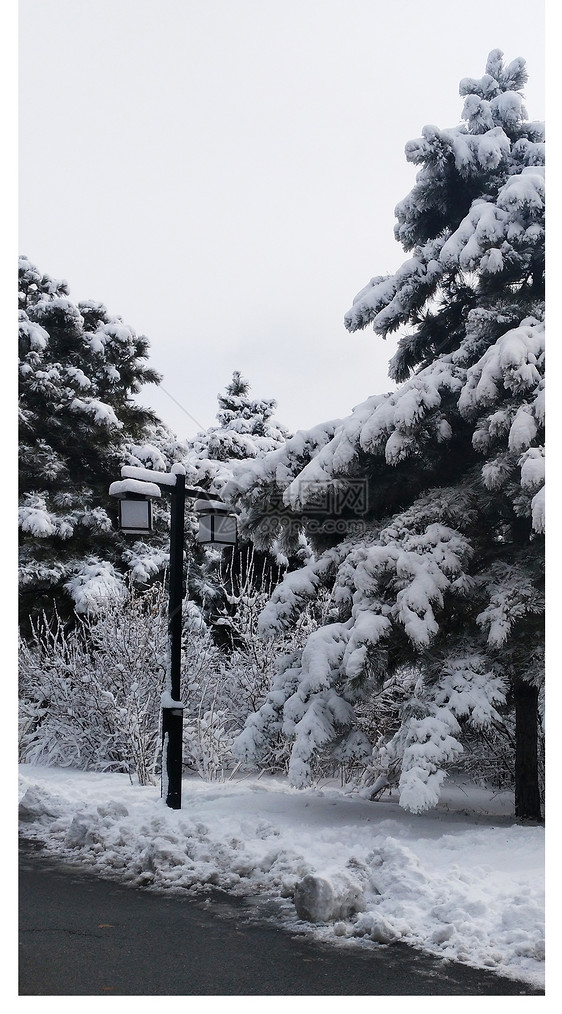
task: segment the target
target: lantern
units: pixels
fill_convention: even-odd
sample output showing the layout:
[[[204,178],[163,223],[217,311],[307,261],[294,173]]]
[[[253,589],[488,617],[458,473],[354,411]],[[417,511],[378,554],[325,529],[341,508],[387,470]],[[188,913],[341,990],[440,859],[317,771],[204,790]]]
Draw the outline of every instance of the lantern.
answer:
[[[235,545],[237,541],[237,523],[231,507],[221,501],[207,500],[200,499],[195,502],[194,509],[198,516],[199,524],[197,536],[197,543],[204,544]]]
[[[121,481],[112,483],[109,490],[110,495],[117,497],[119,502],[119,528],[124,534],[139,535],[149,534],[153,531],[152,516],[152,498],[161,496],[160,488],[153,482],[143,482],[129,478]]]

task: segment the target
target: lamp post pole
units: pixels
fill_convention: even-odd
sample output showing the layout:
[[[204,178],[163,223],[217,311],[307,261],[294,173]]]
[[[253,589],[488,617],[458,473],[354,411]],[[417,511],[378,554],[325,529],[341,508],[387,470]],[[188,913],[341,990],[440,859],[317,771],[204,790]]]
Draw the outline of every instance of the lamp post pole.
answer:
[[[162,709],[162,793],[168,806],[175,809],[181,809],[182,752],[183,732],[183,706],[180,701],[183,580],[183,561],[185,498],[185,475],[177,471],[175,478],[175,485],[171,488],[170,550],[168,633],[168,648],[165,698]]]
[[[152,529],[151,498],[160,497],[163,489],[171,494],[169,586],[168,643],[165,691],[162,695],[162,794],[168,807],[181,809],[183,706],[180,700],[181,690],[181,661],[185,498],[196,499],[195,511],[201,515],[198,542],[225,545],[236,545],[236,522],[232,509],[202,489],[186,487],[184,467],[178,463],[167,473],[135,466],[123,466],[121,470],[122,479],[111,484],[108,493],[120,499],[120,526],[122,531],[135,535],[149,533]]]

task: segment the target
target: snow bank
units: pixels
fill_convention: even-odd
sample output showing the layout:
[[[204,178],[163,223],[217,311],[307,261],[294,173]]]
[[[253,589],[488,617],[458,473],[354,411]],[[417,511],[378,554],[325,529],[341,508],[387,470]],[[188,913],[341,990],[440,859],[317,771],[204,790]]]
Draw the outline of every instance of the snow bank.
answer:
[[[207,784],[195,778],[185,779],[181,811],[165,807],[158,788],[133,786],[125,775],[92,773],[21,765],[20,770],[20,817],[24,836],[38,840],[51,853],[82,862],[98,874],[150,889],[199,892],[214,886],[241,896],[278,898],[280,925],[305,931],[325,941],[388,944],[397,939],[438,956],[490,969],[541,987],[544,983],[544,829],[512,824],[513,800],[507,792],[496,796],[472,786],[450,785],[436,809],[417,818],[405,813],[394,798],[373,802],[334,787],[294,790],[281,777]]]

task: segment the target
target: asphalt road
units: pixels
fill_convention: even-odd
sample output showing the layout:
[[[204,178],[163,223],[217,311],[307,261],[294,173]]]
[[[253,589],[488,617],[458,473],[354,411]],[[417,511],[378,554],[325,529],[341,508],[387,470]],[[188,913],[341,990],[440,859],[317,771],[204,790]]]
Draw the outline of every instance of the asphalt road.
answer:
[[[204,900],[153,893],[102,880],[76,867],[43,857],[32,842],[21,845],[19,894],[20,996],[107,995],[182,995],[187,996],[314,995],[544,995],[524,984],[456,964],[437,961],[401,944],[363,947],[327,946],[290,933],[256,917],[256,910],[247,904],[218,894]]]

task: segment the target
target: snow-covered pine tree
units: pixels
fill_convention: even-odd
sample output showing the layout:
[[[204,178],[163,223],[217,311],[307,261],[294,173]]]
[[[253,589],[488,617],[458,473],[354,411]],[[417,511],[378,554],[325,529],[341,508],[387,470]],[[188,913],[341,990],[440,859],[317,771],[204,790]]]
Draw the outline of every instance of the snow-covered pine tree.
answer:
[[[166,469],[186,451],[152,413],[136,404],[134,396],[143,384],[159,382],[158,375],[147,365],[148,341],[97,301],[75,303],[70,299],[68,284],[45,276],[25,256],[19,259],[19,381],[20,439],[19,447],[20,615],[23,630],[29,617],[57,607],[63,617],[74,609],[81,614],[94,611],[109,598],[123,593],[122,575],[128,571],[140,583],[148,583],[167,563],[167,522],[165,509],[157,509],[160,534],[150,544],[132,543],[115,530],[108,488],[124,463]]]
[[[224,394],[218,394],[219,408],[217,414],[218,425],[211,426],[208,430],[199,432],[190,442],[186,465],[193,470],[193,480],[205,488],[220,494],[226,483],[230,481],[238,463],[254,459],[282,445],[289,436],[289,431],[272,417],[277,405],[275,399],[254,399],[249,396],[250,383],[236,370]]]
[[[399,771],[400,804],[416,812],[436,803],[447,768],[462,752],[463,728],[489,730],[508,709],[516,715],[515,797],[517,817],[540,819],[537,750],[537,710],[543,679],[544,387],[544,126],[528,120],[521,91],[528,76],[522,58],[505,66],[501,50],[491,52],[482,80],[462,79],[459,90],[464,99],[461,125],[447,130],[425,126],[421,138],[406,145],[406,158],[420,167],[413,190],[397,207],[395,235],[410,256],[394,275],[374,277],[358,295],[344,321],[350,333],[370,325],[382,336],[405,327],[389,371],[400,385],[394,393],[370,397],[347,418],[301,433],[237,478],[239,496],[255,508],[256,531],[306,532],[317,548],[315,560],[284,578],[261,617],[263,634],[285,627],[321,587],[330,590],[333,608],[326,624],[311,635],[300,659],[281,670],[262,709],[250,718],[235,747],[241,757],[258,759],[270,737],[282,731],[292,742],[291,772],[295,785],[305,784],[317,754],[335,744],[367,760],[373,746],[357,733],[357,712],[386,678],[414,669],[419,677],[395,735],[377,751],[383,769]],[[364,513],[349,525],[350,493],[363,489]]]
[[[273,417],[277,404],[274,399],[251,398],[249,381],[239,371],[235,371],[224,393],[218,394],[217,424],[197,434],[190,443],[185,463],[189,481],[211,492],[222,496],[225,490],[235,484],[234,476],[250,462],[254,462],[284,444],[290,432]],[[240,595],[259,595],[274,585],[289,562],[277,547],[270,544],[265,552],[251,542],[246,531],[247,520],[243,514],[239,519],[239,541],[234,549],[222,549],[216,557],[217,573],[214,581],[224,594],[215,599],[208,617],[214,624],[215,637],[228,648],[239,641],[240,633],[236,619]],[[212,552],[207,551],[208,562],[212,562]]]

